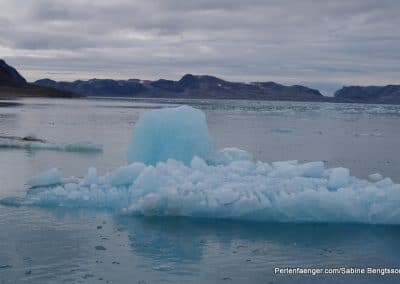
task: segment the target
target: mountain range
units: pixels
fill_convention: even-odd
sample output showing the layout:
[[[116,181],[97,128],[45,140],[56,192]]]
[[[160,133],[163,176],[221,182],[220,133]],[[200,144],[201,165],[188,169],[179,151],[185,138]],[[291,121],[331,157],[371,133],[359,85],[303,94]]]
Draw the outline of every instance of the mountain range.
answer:
[[[46,79],[39,80],[35,82],[36,85],[50,87],[86,96],[122,96],[152,98],[190,98],[213,99],[249,99],[272,100],[298,100],[302,101],[307,100],[315,101],[324,100],[324,96],[317,90],[311,89],[307,87],[297,85],[293,86],[285,86],[272,82],[239,83],[226,81],[216,77],[207,75],[197,75],[187,74],[177,81],[161,79],[154,81],[134,79],[126,80],[94,79],[86,81],[62,82],[57,82],[52,80]]]
[[[299,85],[287,86],[272,82],[254,82],[248,83],[232,82],[208,75],[198,75],[186,74],[178,81],[162,79],[152,81],[148,80],[133,79],[123,80],[101,79],[80,80],[69,82],[44,79],[29,83],[20,75],[16,69],[8,65],[5,61],[0,59],[0,97],[25,96],[72,97],[92,96],[103,97],[163,98],[223,99],[244,99],[267,100],[306,101],[328,102],[400,104],[400,85],[374,86],[346,86],[335,92],[334,97],[323,96],[318,90]]]

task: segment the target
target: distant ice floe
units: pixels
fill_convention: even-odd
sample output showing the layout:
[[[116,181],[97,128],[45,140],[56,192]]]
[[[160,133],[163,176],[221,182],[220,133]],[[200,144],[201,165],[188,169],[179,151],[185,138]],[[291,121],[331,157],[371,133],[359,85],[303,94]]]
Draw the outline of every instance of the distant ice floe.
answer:
[[[31,150],[48,150],[55,151],[78,152],[101,152],[103,149],[101,145],[88,142],[82,142],[66,144],[60,144],[48,142],[42,139],[39,139],[32,136],[21,137],[9,136],[0,136],[0,148],[28,149]]]
[[[358,137],[383,137],[383,134],[379,132],[372,132],[370,133],[355,133],[354,135]]]
[[[118,213],[151,216],[179,216],[284,222],[341,222],[383,224],[400,224],[400,184],[393,183],[391,179],[374,174],[369,177],[370,181],[351,176],[349,169],[341,168],[326,169],[323,162],[300,163],[296,160],[275,162],[271,164],[255,160],[250,153],[236,148],[229,148],[213,151],[204,115],[197,110],[185,106],[173,109],[152,111],[150,117],[140,119],[134,130],[131,147],[146,146],[146,155],[133,155],[141,149],[130,149],[128,157],[131,163],[100,176],[95,168],[90,168],[83,178],[62,178],[58,169],[51,169],[31,179],[28,183],[29,189],[25,197],[2,199],[2,204],[17,205],[79,207],[112,209]],[[196,121],[188,134],[188,140],[184,139],[191,121]],[[190,143],[193,133],[197,134],[194,146]],[[143,145],[144,141],[149,141],[151,145]],[[157,120],[162,128],[157,128]],[[159,146],[163,151],[156,152]]]
[[[281,133],[290,133],[294,132],[294,129],[288,128],[275,128],[270,130],[272,131],[270,132]]]

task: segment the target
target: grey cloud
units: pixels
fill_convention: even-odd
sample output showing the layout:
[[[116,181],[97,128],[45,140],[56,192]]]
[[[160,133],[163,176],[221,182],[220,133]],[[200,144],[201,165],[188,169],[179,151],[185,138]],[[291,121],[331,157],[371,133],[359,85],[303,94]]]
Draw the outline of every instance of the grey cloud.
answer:
[[[24,67],[23,73],[31,80],[52,72],[59,80],[68,71],[68,78],[75,74],[75,79],[88,76],[96,77],[109,76],[115,77],[176,78],[187,72],[198,73],[209,73],[229,79],[238,79],[243,81],[270,80],[291,84],[303,82],[318,86],[329,92],[336,86],[344,84],[370,84],[397,83],[400,68],[398,51],[400,47],[400,18],[396,15],[400,9],[400,2],[389,0],[318,1],[260,0],[249,1],[229,0],[202,0],[102,1],[75,0],[65,1],[35,0],[0,0],[3,12],[0,16],[0,50],[7,50],[6,59]]]

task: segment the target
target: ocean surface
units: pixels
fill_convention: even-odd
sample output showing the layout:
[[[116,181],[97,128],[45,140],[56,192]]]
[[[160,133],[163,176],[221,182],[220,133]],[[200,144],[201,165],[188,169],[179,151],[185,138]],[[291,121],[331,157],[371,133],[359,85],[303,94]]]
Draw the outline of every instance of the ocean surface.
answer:
[[[400,227],[352,224],[287,224],[208,219],[126,216],[103,210],[14,206],[0,205],[0,283],[252,283],[400,283],[400,275],[360,274],[333,274],[301,275],[275,274],[274,268],[400,268]],[[324,161],[327,167],[345,167],[350,169],[351,175],[362,178],[377,172],[400,183],[400,106],[351,104],[210,100],[199,100],[31,99],[0,102],[0,136],[22,136],[32,135],[58,145],[83,145],[87,142],[102,145],[102,151],[63,151],[52,149],[0,147],[0,199],[25,195],[29,178],[49,168],[58,167],[64,176],[81,176],[93,165],[102,174],[126,163],[126,153],[132,130],[140,115],[152,109],[187,104],[200,109],[206,114],[208,126],[217,148],[235,146],[252,153],[256,159],[267,162],[293,160],[301,162]]]

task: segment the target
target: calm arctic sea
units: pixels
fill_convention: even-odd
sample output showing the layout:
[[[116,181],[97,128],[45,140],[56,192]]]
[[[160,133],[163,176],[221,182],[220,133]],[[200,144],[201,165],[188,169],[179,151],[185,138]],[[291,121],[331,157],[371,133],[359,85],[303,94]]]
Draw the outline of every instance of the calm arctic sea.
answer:
[[[400,268],[400,227],[341,224],[277,224],[179,218],[148,218],[120,216],[111,212],[55,208],[10,207],[0,205],[0,283],[208,283],[358,283],[400,283],[400,275],[324,275],[312,276],[274,275],[274,267],[333,267],[377,267]],[[363,178],[376,171],[400,183],[400,106],[349,104],[243,101],[174,100],[118,100],[96,99],[82,100],[42,99],[22,99],[11,105],[0,104],[0,135],[26,136],[31,134],[55,143],[93,142],[103,145],[104,152],[70,153],[44,150],[0,149],[0,198],[23,196],[26,190],[25,183],[30,177],[52,167],[60,168],[64,176],[83,176],[90,166],[95,166],[102,174],[126,163],[126,152],[132,128],[140,115],[149,109],[187,104],[201,109],[206,113],[208,125],[217,148],[235,146],[251,152],[257,159],[267,162],[282,160],[325,161],[327,167],[341,166],[349,168],[352,175]]]

